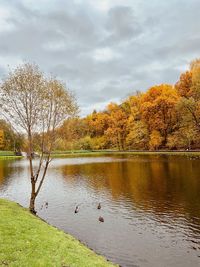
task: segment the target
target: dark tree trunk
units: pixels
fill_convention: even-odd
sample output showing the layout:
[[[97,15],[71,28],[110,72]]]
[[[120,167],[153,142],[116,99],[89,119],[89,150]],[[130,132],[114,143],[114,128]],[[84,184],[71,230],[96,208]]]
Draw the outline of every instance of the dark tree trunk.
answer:
[[[31,194],[30,202],[29,209],[31,213],[35,215],[36,214],[35,205],[35,197],[36,199],[35,195]]]
[[[35,205],[36,194],[35,189],[35,182],[33,177],[31,180],[32,187],[31,196],[30,200],[29,209],[32,214],[36,214]]]

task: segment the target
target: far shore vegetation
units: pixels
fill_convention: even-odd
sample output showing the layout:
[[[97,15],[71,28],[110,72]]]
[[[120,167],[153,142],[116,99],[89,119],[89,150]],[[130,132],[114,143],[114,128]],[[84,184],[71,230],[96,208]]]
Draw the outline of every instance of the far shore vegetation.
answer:
[[[57,138],[54,146],[54,150],[58,151],[68,151],[103,150],[117,150],[121,151],[128,150],[152,150],[200,150],[200,58],[192,62],[189,69],[180,75],[180,79],[173,85],[167,84],[156,85],[150,88],[145,92],[138,92],[131,95],[119,104],[115,103],[111,103],[102,111],[94,111],[85,117],[80,117],[76,116],[67,118],[56,129]],[[0,150],[24,151],[28,151],[28,141],[26,137],[23,133],[16,132],[12,124],[2,118],[0,121]],[[33,136],[34,150],[39,152],[40,148],[41,134],[37,131]]]
[[[68,150],[66,151],[56,151],[52,152],[51,157],[52,158],[58,158],[79,157],[94,156],[115,155],[136,155],[134,156],[141,155],[156,155],[177,156],[183,156],[196,157],[200,157],[200,151],[189,151],[181,150],[183,151],[177,150],[170,151],[168,150],[145,151],[138,151],[140,150],[132,151],[128,151],[108,150]],[[9,153],[4,153],[4,151],[0,151],[0,159],[19,159],[25,157],[26,157],[26,155],[22,156],[17,156],[11,151],[5,151]],[[37,159],[37,155],[35,158]]]

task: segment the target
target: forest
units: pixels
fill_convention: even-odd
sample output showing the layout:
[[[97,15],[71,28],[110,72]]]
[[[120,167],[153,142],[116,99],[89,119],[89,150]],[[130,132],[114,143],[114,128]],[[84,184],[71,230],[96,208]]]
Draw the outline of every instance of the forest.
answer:
[[[119,104],[110,102],[104,111],[94,111],[85,117],[75,117],[69,118],[57,129],[58,133],[55,149],[60,151],[69,150],[101,150],[105,149],[122,150],[157,150],[161,149],[178,150],[200,149],[200,58],[191,62],[190,67],[187,71],[181,74],[179,79],[174,85],[168,84],[162,84],[153,86],[145,92],[139,91],[130,96]],[[26,150],[26,139],[21,135],[16,133],[8,122],[0,120],[0,150]],[[35,146],[37,150],[38,135],[35,135]]]

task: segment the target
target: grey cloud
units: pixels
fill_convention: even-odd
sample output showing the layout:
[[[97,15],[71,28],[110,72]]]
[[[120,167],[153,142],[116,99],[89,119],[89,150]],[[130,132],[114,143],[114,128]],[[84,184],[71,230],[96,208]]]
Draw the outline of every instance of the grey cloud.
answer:
[[[118,6],[109,10],[106,24],[106,28],[108,32],[108,36],[104,41],[104,43],[113,44],[130,41],[132,39],[137,37],[141,32],[141,28],[135,16],[132,8],[131,7],[123,6]]]
[[[199,12],[200,6],[199,0],[188,1],[184,0],[162,1],[157,0],[147,1],[143,0],[127,1],[117,1],[121,4],[116,6],[116,0],[110,1],[112,7],[108,10],[98,9],[87,0],[81,1],[68,1],[64,0],[38,1],[14,0],[8,1],[2,0],[0,5],[8,10],[11,16],[6,19],[6,23],[10,25],[10,29],[0,31],[0,67],[0,76],[4,75],[6,66],[22,60],[36,62],[45,72],[54,74],[64,81],[69,88],[75,91],[83,115],[94,109],[103,109],[109,101],[119,101],[137,90],[145,90],[154,84],[163,83],[173,83],[177,81],[180,71],[192,60],[200,55],[200,39],[198,35],[200,20]]]
[[[4,76],[6,73],[6,69],[4,67],[0,66],[0,77],[4,77]]]

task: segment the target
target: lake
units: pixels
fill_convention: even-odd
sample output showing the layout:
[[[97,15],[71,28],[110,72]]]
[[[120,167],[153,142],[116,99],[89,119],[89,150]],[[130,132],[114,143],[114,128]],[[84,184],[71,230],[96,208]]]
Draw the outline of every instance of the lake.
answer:
[[[42,190],[37,200],[38,215],[51,224],[71,234],[86,244],[96,252],[105,256],[112,261],[126,267],[141,266],[200,266],[200,159],[182,156],[163,156],[155,155],[135,156],[134,155],[114,155],[95,157],[78,157],[54,159],[51,164]],[[30,182],[28,176],[28,162],[25,158],[18,160],[0,160],[0,197],[16,201],[24,206],[28,206],[30,190]],[[75,206],[79,204],[79,212],[74,214]],[[99,216],[104,217],[104,224],[98,221]],[[98,211],[97,206],[100,201],[102,208]],[[43,204],[48,201],[48,208]]]

